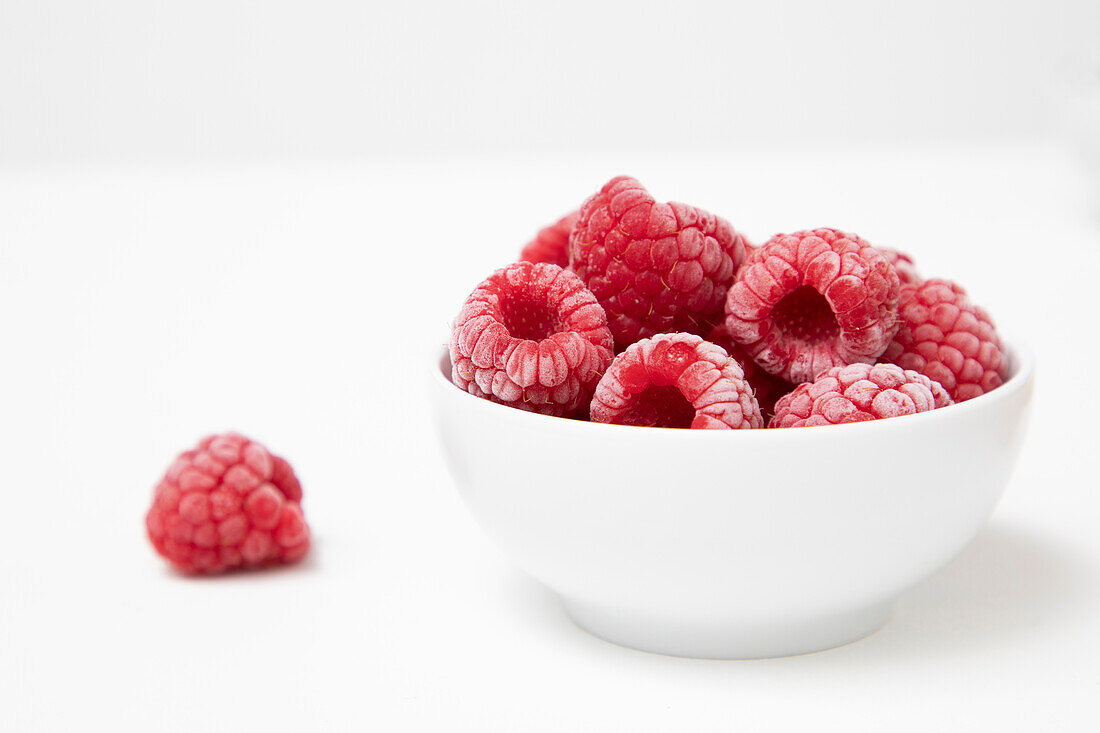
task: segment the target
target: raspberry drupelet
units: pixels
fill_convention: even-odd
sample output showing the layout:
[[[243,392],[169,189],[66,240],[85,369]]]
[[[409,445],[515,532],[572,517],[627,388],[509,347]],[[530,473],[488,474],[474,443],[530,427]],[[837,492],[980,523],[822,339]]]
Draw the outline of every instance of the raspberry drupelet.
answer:
[[[661,334],[638,341],[616,357],[596,388],[591,407],[591,421],[627,425],[703,429],[735,429],[764,427],[757,402],[739,364],[720,347],[691,333]]]
[[[897,330],[897,307],[900,291],[899,276],[886,257],[860,237],[829,228],[777,235],[753,251],[727,294],[725,323],[731,338],[766,371],[791,383],[809,382],[826,369],[856,363],[872,363],[882,354]]]
[[[296,562],[309,551],[310,533],[300,506],[302,495],[301,485],[287,461],[269,453],[263,446],[240,435],[230,434],[206,437],[193,449],[180,454],[156,487],[153,504],[146,516],[147,533],[155,549],[177,569],[185,573],[214,574],[238,568],[250,568]]]
[[[472,394],[518,408],[556,416],[574,417],[584,415],[596,384],[612,359],[612,338],[603,309],[576,275],[553,264],[520,262],[497,271],[479,285],[467,299],[453,324],[450,346],[453,383]]]
[[[900,328],[881,359],[918,372],[942,384],[956,402],[961,402],[976,397],[1001,385],[1006,377],[1007,359],[1000,339],[989,315],[983,310],[970,302],[963,288],[952,282],[934,278],[916,286],[903,288],[899,310]]]
[[[813,382],[800,384],[795,390],[778,401],[768,428],[779,428],[837,424],[887,418],[927,411],[952,404],[952,400],[942,386],[925,376],[890,364],[871,365],[861,363],[828,369]]]
[[[681,330],[705,336],[721,319],[725,294],[746,255],[745,241],[726,220],[684,203],[658,203],[638,181],[629,177],[615,177],[584,203],[569,243],[570,265],[604,307],[618,351],[644,337]]]
[[[568,267],[569,258],[568,247],[570,235],[575,224],[579,217],[579,211],[575,211],[563,217],[555,223],[540,230],[532,241],[525,245],[521,251],[520,260],[535,263],[544,262],[554,264],[564,268]]]

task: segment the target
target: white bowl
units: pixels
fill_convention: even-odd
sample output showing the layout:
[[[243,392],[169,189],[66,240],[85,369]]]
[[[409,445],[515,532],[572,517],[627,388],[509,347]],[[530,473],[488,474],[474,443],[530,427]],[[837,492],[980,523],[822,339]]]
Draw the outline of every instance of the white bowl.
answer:
[[[432,402],[448,465],[463,498],[482,527],[519,566],[559,594],[576,624],[608,641],[652,652],[700,658],[755,658],[793,655],[826,649],[862,638],[886,624],[897,595],[951,560],[978,532],[991,513],[1015,465],[1033,392],[1034,358],[1018,348],[1010,353],[1010,379],[995,391],[960,404],[917,415],[854,424],[774,430],[682,430],[596,424],[529,413],[473,397],[451,384],[446,354],[432,367]]]

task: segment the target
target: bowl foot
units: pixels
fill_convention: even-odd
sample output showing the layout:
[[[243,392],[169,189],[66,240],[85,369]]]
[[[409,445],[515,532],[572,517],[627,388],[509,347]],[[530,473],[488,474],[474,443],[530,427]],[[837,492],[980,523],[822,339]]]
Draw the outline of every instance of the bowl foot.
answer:
[[[639,650],[671,656],[710,659],[755,659],[791,656],[826,650],[862,639],[883,627],[892,615],[893,600],[870,606],[830,615],[807,618],[777,618],[748,623],[719,618],[701,620],[672,616],[652,616],[628,610],[601,608],[563,598],[567,613],[578,626],[603,640]]]

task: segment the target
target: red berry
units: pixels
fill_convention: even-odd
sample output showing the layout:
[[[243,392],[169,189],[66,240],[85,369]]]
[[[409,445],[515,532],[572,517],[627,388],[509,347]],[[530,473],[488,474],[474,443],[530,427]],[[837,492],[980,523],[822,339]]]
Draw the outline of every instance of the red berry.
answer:
[[[896,270],[880,252],[857,236],[828,228],[777,235],[755,250],[739,272],[726,300],[726,325],[732,338],[767,372],[791,382],[810,382],[825,369],[859,362],[873,363],[884,351],[898,328],[896,321],[900,285]]]
[[[953,403],[941,385],[925,376],[890,364],[871,365],[859,363],[841,367],[834,367],[821,374],[814,382],[801,384],[792,392],[778,400],[769,428],[777,428],[837,424],[887,418],[927,411]]]
[[[453,383],[472,394],[514,407],[557,416],[576,416],[586,410],[594,387],[612,358],[612,339],[603,309],[576,275],[553,264],[520,262],[497,271],[479,285],[467,299],[454,322],[450,344]]]
[[[961,402],[976,397],[1001,385],[1006,377],[1007,361],[1002,344],[989,315],[982,309],[972,304],[961,287],[947,280],[933,279],[918,285],[903,288],[899,310],[900,328],[881,359],[918,372],[942,384],[956,402]]]
[[[569,238],[575,224],[579,217],[579,211],[575,211],[563,217],[554,224],[541,229],[533,240],[523,247],[519,260],[536,263],[544,262],[558,265],[563,268],[568,267],[569,257],[568,248]]]
[[[146,516],[147,533],[156,550],[181,572],[212,574],[229,570],[294,562],[305,555],[310,545],[310,535],[300,508],[301,485],[286,460],[270,454],[261,444],[231,433],[205,438],[193,449],[180,454],[157,486],[152,506]]]
[[[723,219],[694,207],[678,203],[658,203],[637,180],[627,177],[614,178],[583,205],[569,245],[571,267],[586,284],[604,308],[619,351],[641,338],[661,333],[683,331],[704,335],[721,319],[724,296],[746,254],[744,239]]]
[[[678,428],[709,429],[761,428],[763,423],[757,402],[740,366],[720,347],[693,334],[675,333],[660,335],[638,341],[616,357],[598,385],[591,406],[591,418],[594,422]]]

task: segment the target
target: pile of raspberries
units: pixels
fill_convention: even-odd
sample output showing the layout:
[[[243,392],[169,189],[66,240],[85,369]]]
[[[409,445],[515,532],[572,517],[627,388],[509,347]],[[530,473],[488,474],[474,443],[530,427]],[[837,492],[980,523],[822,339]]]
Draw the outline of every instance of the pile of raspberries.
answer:
[[[522,251],[520,261],[494,272],[470,294],[453,323],[450,345],[453,383],[471,394],[512,407],[560,417],[628,425],[704,429],[779,428],[836,424],[886,418],[927,411],[973,398],[1000,386],[1006,377],[1007,357],[990,317],[950,280],[922,279],[909,255],[872,244],[853,233],[824,228],[777,235],[755,247],[724,219],[689,204],[658,202],[635,178],[613,178],[576,211],[543,230]]]

